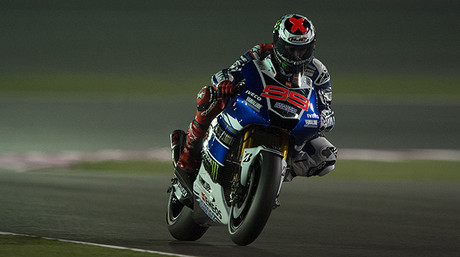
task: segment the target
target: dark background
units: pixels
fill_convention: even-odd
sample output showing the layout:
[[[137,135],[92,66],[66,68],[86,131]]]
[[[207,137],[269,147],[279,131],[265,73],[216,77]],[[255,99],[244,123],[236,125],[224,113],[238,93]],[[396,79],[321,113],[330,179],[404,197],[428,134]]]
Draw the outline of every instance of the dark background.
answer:
[[[294,12],[304,14],[312,20],[317,30],[317,56],[326,63],[332,73],[369,72],[423,73],[427,74],[446,73],[457,73],[459,65],[460,52],[458,46],[460,39],[458,18],[460,2],[456,1],[262,1],[124,1],[117,0],[103,1],[26,1],[4,1],[0,2],[0,32],[2,36],[0,42],[0,72],[37,71],[41,72],[52,71],[91,72],[140,74],[174,74],[178,76],[185,76],[198,73],[206,75],[229,65],[242,53],[257,43],[270,42],[274,23],[282,14]]]

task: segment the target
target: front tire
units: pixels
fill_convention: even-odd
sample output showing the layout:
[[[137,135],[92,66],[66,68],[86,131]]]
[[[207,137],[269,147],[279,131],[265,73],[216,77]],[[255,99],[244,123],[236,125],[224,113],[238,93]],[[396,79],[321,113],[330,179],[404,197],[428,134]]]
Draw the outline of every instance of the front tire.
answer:
[[[166,220],[170,234],[176,239],[182,241],[195,241],[202,237],[208,228],[195,223],[192,217],[193,213],[193,210],[186,206],[176,199],[172,190],[169,197],[168,203],[168,207],[166,215]]]
[[[230,216],[228,226],[230,236],[233,242],[239,245],[247,245],[253,242],[259,235],[262,231],[272,211],[278,191],[281,180],[281,176],[282,158],[274,153],[262,151],[258,156],[251,169],[244,197],[232,205],[230,212]]]

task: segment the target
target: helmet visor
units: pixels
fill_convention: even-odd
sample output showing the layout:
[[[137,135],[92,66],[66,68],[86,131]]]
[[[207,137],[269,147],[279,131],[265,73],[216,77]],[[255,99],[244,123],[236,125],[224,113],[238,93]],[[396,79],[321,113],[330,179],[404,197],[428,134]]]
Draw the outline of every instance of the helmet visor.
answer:
[[[277,51],[281,58],[288,63],[296,65],[305,63],[305,62],[309,61],[312,56],[314,47],[314,42],[304,45],[294,45],[286,43],[284,40],[277,40],[274,47]]]

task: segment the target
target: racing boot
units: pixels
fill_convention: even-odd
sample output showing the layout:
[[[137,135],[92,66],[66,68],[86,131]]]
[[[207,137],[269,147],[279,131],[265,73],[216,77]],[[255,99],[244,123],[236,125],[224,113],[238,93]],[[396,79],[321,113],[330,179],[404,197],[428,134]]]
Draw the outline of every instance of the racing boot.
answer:
[[[182,153],[179,159],[175,168],[175,174],[181,184],[191,193],[193,188],[193,182],[195,179],[198,172],[199,165],[201,164],[201,154],[202,142],[206,131],[195,119],[190,125],[187,136],[186,142]]]
[[[206,132],[212,121],[224,107],[225,103],[216,97],[215,89],[211,86],[206,86],[201,89],[197,96],[197,110],[195,118],[191,123],[188,130],[187,137],[184,149],[177,163],[175,170],[176,176],[181,184],[192,194],[193,182],[195,180],[201,161],[201,156],[202,142]]]
[[[172,132],[170,136],[171,151],[172,157],[172,162],[174,169],[177,165],[177,163],[180,157],[183,152],[186,141],[187,134],[182,130],[178,129]]]

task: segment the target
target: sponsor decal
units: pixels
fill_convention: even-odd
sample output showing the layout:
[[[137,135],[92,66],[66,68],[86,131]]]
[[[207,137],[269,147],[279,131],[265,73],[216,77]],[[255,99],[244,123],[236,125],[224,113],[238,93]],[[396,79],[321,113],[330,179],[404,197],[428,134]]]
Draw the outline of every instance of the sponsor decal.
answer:
[[[202,207],[202,208],[209,217],[214,221],[216,221],[216,217],[219,217],[217,218],[222,219],[222,214],[220,210],[209,200],[203,192],[201,192],[201,199],[205,205],[204,206],[205,208]]]
[[[214,182],[218,179],[220,164],[213,159],[209,150],[210,149],[205,146],[207,145],[204,145],[203,148],[203,152],[202,156],[203,160],[203,164],[204,164],[207,171],[211,178]],[[206,141],[205,144],[207,143]]]
[[[296,43],[303,43],[308,41],[308,38],[306,37],[289,37],[288,40],[289,42]]]
[[[215,222],[219,222],[218,218],[217,217],[206,204],[202,199],[200,199],[199,204],[200,207],[203,211],[211,220]]]
[[[260,112],[261,107],[262,109],[262,104],[258,103],[257,101],[250,97],[247,97],[246,100],[247,104],[248,102],[250,106],[258,112]]]
[[[244,157],[243,158],[243,162],[250,162],[251,159],[253,154],[251,153],[246,153]]]
[[[285,88],[277,86],[266,86],[263,93],[262,92],[261,96],[277,100],[286,101],[291,104],[295,106],[304,110],[308,111],[309,103],[309,101],[306,96],[303,95]]]
[[[312,119],[319,119],[319,115],[318,115],[315,113],[311,114],[307,114],[307,118]]]
[[[276,102],[274,106],[274,108],[280,109],[293,114],[296,115],[297,113],[297,109],[294,108],[294,107],[283,104],[279,102]]]
[[[210,172],[211,178],[214,180],[212,181],[217,181],[219,172],[219,167],[220,167],[218,163],[214,161],[212,161],[211,164],[211,174]]]
[[[306,119],[305,122],[304,127],[316,128],[318,123],[318,121],[316,120],[312,120]]]
[[[261,96],[260,96],[253,92],[249,90],[246,90],[245,93],[258,101],[261,101],[262,100]]]
[[[279,30],[281,22],[283,21],[283,18],[279,19],[276,23],[274,27],[274,31],[275,31]]]
[[[211,192],[211,187],[200,175],[199,177],[199,182],[202,184],[203,188],[209,192]]]

